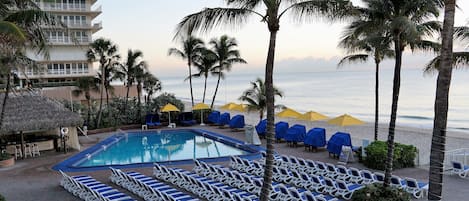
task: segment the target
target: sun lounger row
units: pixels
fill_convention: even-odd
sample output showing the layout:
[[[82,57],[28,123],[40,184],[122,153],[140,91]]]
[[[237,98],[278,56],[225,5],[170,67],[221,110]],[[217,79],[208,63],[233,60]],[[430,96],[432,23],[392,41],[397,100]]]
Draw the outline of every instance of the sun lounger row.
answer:
[[[212,165],[196,160],[196,165],[194,168],[202,175],[213,178],[228,185],[236,187],[247,191],[254,194],[259,195],[261,191],[263,178],[257,176],[239,172],[231,169],[216,165]],[[287,200],[308,200],[306,201],[315,200],[325,201],[332,200],[338,200],[331,196],[321,194],[317,192],[302,188],[293,187],[287,184],[283,184],[276,182],[272,182],[272,188],[274,191],[270,198],[276,197],[274,199]]]
[[[239,129],[244,128],[245,124],[245,122],[244,115],[236,115],[230,118],[230,113],[224,112],[226,113],[220,114],[220,112],[218,111],[212,111],[208,116],[208,120],[207,118],[208,123],[216,125],[223,127],[226,125],[233,129]]]
[[[173,168],[167,168],[166,166],[155,164],[154,171],[154,176],[159,179],[172,183],[181,188],[191,192],[207,200],[217,200],[223,201],[234,200],[238,201],[251,200],[257,200],[257,196],[250,193],[230,186],[212,179],[206,177],[200,176],[196,173],[181,169]]]
[[[64,187],[69,192],[83,200],[88,201],[134,201],[131,197],[113,188],[98,181],[91,177],[86,175],[80,176],[70,176],[61,171],[60,172],[63,177],[60,183],[60,185]]]
[[[351,167],[348,168],[344,166],[340,165],[335,166],[335,165],[318,161],[314,161],[292,156],[280,155],[275,161],[277,166],[282,167],[286,167],[297,170],[299,172],[305,172],[309,174],[327,177],[359,184],[384,183],[384,174],[378,172],[372,173],[367,170],[361,170]],[[414,197],[419,198],[428,192],[428,183],[420,182],[412,178],[403,179],[395,175],[392,175],[391,180],[391,186],[405,190],[413,195]],[[264,157],[265,153],[263,153]]]
[[[137,172],[124,172],[118,169],[111,168],[112,173],[109,179],[114,183],[128,190],[142,198],[147,201],[195,201],[199,199],[197,199],[170,186],[151,177],[142,174]]]

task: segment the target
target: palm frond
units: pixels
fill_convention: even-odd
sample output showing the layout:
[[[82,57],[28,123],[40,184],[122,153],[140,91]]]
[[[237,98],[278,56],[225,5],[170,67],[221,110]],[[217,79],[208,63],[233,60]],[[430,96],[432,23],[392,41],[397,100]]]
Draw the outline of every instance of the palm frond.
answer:
[[[176,48],[171,48],[168,50],[168,54],[169,56],[174,55],[179,57],[183,59],[186,59],[186,55],[180,50],[179,50]]]
[[[469,52],[454,52],[453,55],[453,68],[457,69],[465,67],[469,67]],[[429,74],[434,73],[440,68],[440,56],[436,56],[436,57],[432,59],[429,63],[425,65],[424,72]]]
[[[0,21],[0,35],[6,35],[14,40],[19,42],[21,43],[25,41],[26,41],[26,36],[23,30],[22,30],[15,24],[11,22],[5,21]]]
[[[296,21],[310,21],[316,18],[321,18],[331,20],[342,19],[349,16],[352,13],[353,7],[349,0],[310,0],[308,1],[303,1],[295,3],[283,11],[279,16],[280,19],[285,13],[290,12]]]
[[[356,54],[352,55],[348,55],[341,59],[338,64],[338,67],[340,67],[346,64],[347,63],[356,63],[360,62],[364,63],[364,62],[368,61],[369,57],[369,55],[367,54]]]
[[[456,39],[463,41],[469,39],[469,27],[465,26],[460,26],[462,27],[455,27],[454,29],[454,33],[453,37]]]
[[[184,17],[182,21],[177,25],[174,40],[181,39],[180,37],[188,34],[190,35],[196,32],[205,33],[217,27],[238,27],[246,23],[248,18],[252,15],[256,13],[255,11],[243,8],[222,8],[206,8],[199,12]]]

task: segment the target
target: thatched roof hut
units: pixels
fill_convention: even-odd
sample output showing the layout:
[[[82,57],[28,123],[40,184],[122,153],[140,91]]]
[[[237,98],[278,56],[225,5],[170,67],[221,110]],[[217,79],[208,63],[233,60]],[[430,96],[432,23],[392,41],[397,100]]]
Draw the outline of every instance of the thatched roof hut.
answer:
[[[72,127],[82,125],[83,121],[79,114],[72,112],[66,108],[60,103],[31,91],[17,93],[19,92],[10,93],[7,101],[3,123],[0,132],[2,134],[12,134],[23,131],[36,131],[56,129],[60,127]],[[0,93],[0,107],[3,103],[5,93]]]

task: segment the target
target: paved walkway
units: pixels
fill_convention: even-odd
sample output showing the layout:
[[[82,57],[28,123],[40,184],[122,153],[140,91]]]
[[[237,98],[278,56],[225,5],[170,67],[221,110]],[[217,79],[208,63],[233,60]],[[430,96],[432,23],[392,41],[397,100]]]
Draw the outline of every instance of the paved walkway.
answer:
[[[65,154],[52,152],[43,152],[40,157],[21,160],[16,162],[15,166],[5,169],[0,169],[0,194],[4,195],[8,201],[40,201],[63,200],[79,200],[58,185],[61,178],[59,173],[51,169],[52,166],[77,152]],[[455,201],[468,200],[469,196],[469,179],[463,179],[453,175],[444,175],[445,183],[443,192],[445,201]],[[282,143],[275,145],[276,151],[282,154],[290,155],[337,164],[337,160],[328,157],[327,151],[323,150],[316,152],[305,151],[303,147],[292,148]],[[410,177],[424,181],[428,181],[428,170],[424,167],[418,168],[408,168],[395,171],[394,174],[404,177]],[[114,185],[109,181],[110,171],[97,171],[82,173],[88,174],[103,182],[113,186],[122,191],[132,195],[132,194]],[[90,138],[81,137],[80,141],[84,148],[89,147],[112,134],[110,133],[91,135]],[[205,129],[239,139],[244,139],[244,132],[232,132],[228,129],[219,129],[215,127],[202,127]],[[152,174],[152,168],[140,168],[135,170],[148,175]],[[356,163],[352,163],[348,165],[359,168],[365,168],[360,164]],[[188,165],[181,168],[191,169],[192,165]],[[72,173],[72,175],[77,175],[80,173]]]

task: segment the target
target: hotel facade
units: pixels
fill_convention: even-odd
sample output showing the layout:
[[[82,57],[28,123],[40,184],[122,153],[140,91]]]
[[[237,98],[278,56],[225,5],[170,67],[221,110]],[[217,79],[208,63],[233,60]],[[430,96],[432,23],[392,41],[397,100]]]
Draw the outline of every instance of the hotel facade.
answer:
[[[49,12],[67,26],[67,28],[45,27],[45,34],[48,39],[49,45],[49,58],[37,53],[33,50],[27,50],[27,56],[36,61],[40,67],[35,69],[27,67],[23,72],[18,73],[20,81],[20,87],[28,86],[27,79],[35,87],[56,87],[73,85],[76,80],[81,77],[91,77],[96,75],[92,63],[87,61],[86,53],[92,42],[92,35],[102,29],[102,23],[93,22],[96,17],[101,13],[101,7],[94,8],[95,0],[58,0],[52,1],[36,0],[37,5],[44,11]]]

